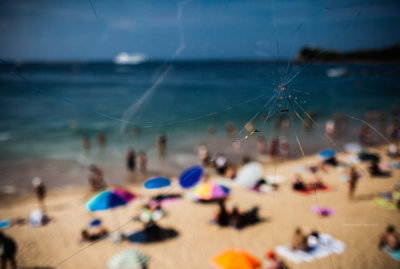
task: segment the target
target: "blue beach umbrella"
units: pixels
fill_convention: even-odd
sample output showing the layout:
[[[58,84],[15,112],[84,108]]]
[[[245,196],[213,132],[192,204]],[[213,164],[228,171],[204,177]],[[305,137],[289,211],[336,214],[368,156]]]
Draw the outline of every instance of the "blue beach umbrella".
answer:
[[[183,171],[179,177],[179,183],[182,188],[187,189],[194,187],[200,180],[203,174],[203,170],[202,166],[200,166],[196,165],[198,166],[193,166]]]
[[[167,178],[161,177],[155,177],[147,180],[146,181],[143,186],[144,186],[145,189],[158,189],[166,187],[171,185],[171,181]]]
[[[115,193],[111,190],[106,190],[97,194],[89,199],[85,204],[85,208],[89,211],[99,211],[111,209],[120,206],[127,205],[128,201],[116,193]]]
[[[323,150],[318,152],[318,156],[322,159],[328,159],[334,157],[336,155],[336,151],[331,149],[325,149],[327,150]]]
[[[10,220],[6,219],[7,220],[1,220],[0,223],[0,230],[7,228],[11,226],[11,224]]]

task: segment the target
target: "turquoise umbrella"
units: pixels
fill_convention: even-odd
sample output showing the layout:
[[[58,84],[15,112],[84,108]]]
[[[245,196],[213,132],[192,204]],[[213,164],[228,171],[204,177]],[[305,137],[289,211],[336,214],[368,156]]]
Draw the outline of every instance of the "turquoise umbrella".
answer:
[[[149,260],[150,260],[149,256],[135,249],[126,249],[117,254],[110,259],[108,263],[108,266],[113,269],[133,269],[137,268],[140,269],[147,265]]]
[[[131,201],[136,197],[132,194],[125,190],[118,188],[114,188],[116,189],[106,190],[99,193],[90,198],[85,204],[85,208],[89,211],[99,211],[111,209],[117,207],[126,205],[127,203]]]

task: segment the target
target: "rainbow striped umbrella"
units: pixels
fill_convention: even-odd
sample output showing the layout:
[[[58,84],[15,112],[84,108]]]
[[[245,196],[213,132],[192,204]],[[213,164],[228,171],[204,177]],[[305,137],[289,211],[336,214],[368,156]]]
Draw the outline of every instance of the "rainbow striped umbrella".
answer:
[[[194,194],[195,192],[195,197],[197,200],[208,201],[227,198],[226,197],[229,195],[230,191],[227,187],[213,183],[214,182],[209,182],[205,183],[202,183],[195,187]]]

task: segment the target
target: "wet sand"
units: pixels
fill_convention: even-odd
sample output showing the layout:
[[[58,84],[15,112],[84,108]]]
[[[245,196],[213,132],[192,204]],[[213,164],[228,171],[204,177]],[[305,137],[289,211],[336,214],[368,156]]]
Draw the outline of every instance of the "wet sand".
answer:
[[[380,192],[391,190],[400,177],[400,170],[395,170],[390,178],[371,178],[364,176],[359,182],[354,201],[347,200],[347,184],[340,180],[340,171],[330,167],[327,173],[320,173],[323,180],[332,187],[332,192],[317,192],[317,196],[313,195],[304,196],[292,191],[290,181],[298,166],[318,162],[316,156],[280,163],[276,167],[276,174],[286,177],[287,181],[274,193],[261,194],[234,187],[227,205],[238,205],[241,210],[247,210],[254,206],[260,206],[260,215],[265,221],[238,231],[232,228],[221,228],[209,223],[218,208],[215,204],[199,204],[186,199],[166,207],[168,215],[158,223],[163,227],[175,228],[179,233],[178,237],[165,242],[142,245],[125,242],[117,245],[107,238],[90,247],[86,244],[79,243],[80,232],[93,217],[101,217],[106,227],[111,230],[121,227],[118,231],[124,231],[143,228],[141,224],[129,220],[140,212],[142,201],[138,199],[127,206],[110,211],[97,213],[88,213],[82,205],[90,194],[85,188],[50,189],[46,202],[49,214],[53,219],[48,225],[37,228],[28,225],[14,226],[4,231],[16,240],[19,246],[17,260],[20,267],[25,268],[47,267],[68,268],[107,268],[107,262],[113,255],[126,248],[137,248],[151,256],[149,268],[212,268],[209,262],[209,257],[229,247],[244,248],[263,261],[267,250],[283,244],[288,244],[296,227],[301,226],[306,233],[315,228],[321,232],[330,234],[346,244],[345,252],[308,263],[296,264],[286,261],[290,268],[398,268],[399,264],[377,248],[379,237],[388,224],[394,224],[399,231],[400,213],[375,206],[372,201]],[[28,217],[31,210],[39,207],[31,193],[20,196],[2,199],[0,210],[0,218]],[[322,218],[310,211],[310,206],[317,204],[331,207],[336,211],[332,217]],[[127,184],[127,188],[140,195],[149,196],[155,193],[143,190],[139,184]],[[265,167],[265,175],[275,175],[275,165],[268,163]],[[80,172],[70,180],[78,182],[82,180]],[[175,187],[172,193],[182,193],[181,188]],[[52,176],[57,176],[57,168]],[[304,179],[311,178],[307,174]],[[74,254],[70,259],[64,260]],[[108,173],[105,167],[106,177]]]

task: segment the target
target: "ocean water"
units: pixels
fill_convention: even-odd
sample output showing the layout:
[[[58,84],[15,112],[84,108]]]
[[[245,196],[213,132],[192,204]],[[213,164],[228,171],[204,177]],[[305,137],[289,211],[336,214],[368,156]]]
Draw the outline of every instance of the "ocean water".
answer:
[[[228,137],[224,128],[227,122],[231,122],[240,130],[258,111],[264,118],[274,103],[264,106],[285,75],[287,63],[283,62],[177,62],[169,64],[154,62],[131,66],[115,65],[110,63],[28,64],[0,67],[0,158],[10,160],[72,160],[83,164],[109,162],[122,162],[128,148],[146,152],[151,162],[157,159],[157,133],[164,132],[167,136],[168,157],[180,168],[197,162],[196,147],[201,143],[208,144],[212,153],[223,152],[240,158],[244,153],[255,154],[257,136],[262,135],[269,139],[276,136],[286,137],[290,144],[291,156],[300,154],[295,138],[297,133],[306,152],[310,154],[323,147],[332,147],[323,137],[325,122],[332,118],[333,114],[349,115],[361,118],[369,111],[377,111],[386,116],[386,121],[370,122],[384,131],[390,120],[390,110],[400,99],[400,65],[370,64],[313,64],[304,69],[289,86],[305,110],[315,117],[316,123],[310,131],[304,131],[300,120],[293,114],[293,121],[287,131],[275,127],[276,119],[286,116],[278,112],[263,125],[258,118],[255,126],[262,131],[243,141],[240,149],[232,149],[232,140],[244,136]],[[339,144],[356,140],[362,123],[348,119],[348,127],[344,135],[337,138]],[[345,67],[345,76],[333,78],[327,76],[327,69]],[[106,150],[98,148],[96,138],[99,133],[105,134],[107,141]],[[91,139],[91,150],[86,154],[82,147],[82,139],[85,135]],[[292,75],[303,69],[301,65],[293,65]],[[209,127],[215,128],[215,134],[207,133]],[[15,72],[22,75],[26,80],[21,79]],[[306,117],[298,107],[298,113]],[[376,143],[383,142],[376,137]]]

